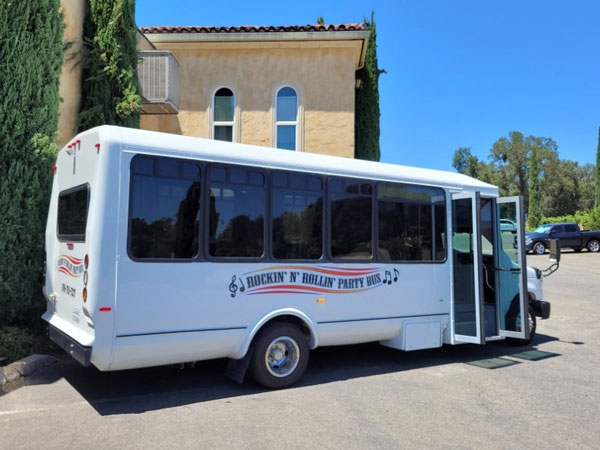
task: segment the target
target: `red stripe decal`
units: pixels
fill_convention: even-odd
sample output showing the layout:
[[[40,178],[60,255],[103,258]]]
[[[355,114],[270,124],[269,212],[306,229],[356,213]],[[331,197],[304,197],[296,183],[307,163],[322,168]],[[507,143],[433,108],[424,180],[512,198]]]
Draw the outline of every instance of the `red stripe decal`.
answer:
[[[312,267],[289,265],[291,266],[282,266],[270,267],[249,272],[243,275],[267,271],[290,270],[295,270],[325,274],[340,276],[351,276],[366,275],[378,272],[384,269],[379,268],[351,268],[347,269],[345,268],[341,269],[321,267]]]

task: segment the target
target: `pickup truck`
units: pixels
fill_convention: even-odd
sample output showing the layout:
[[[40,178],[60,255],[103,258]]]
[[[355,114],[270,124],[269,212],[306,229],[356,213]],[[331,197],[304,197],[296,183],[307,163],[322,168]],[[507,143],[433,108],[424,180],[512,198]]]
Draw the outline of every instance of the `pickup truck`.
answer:
[[[561,248],[571,248],[577,252],[584,248],[591,252],[596,252],[600,251],[600,230],[590,231],[581,231],[578,225],[574,223],[559,223],[557,224],[548,224],[540,226],[530,233],[526,233],[525,242],[527,252],[531,251],[535,254],[539,255],[544,254],[549,245],[549,239],[556,239],[559,241]]]

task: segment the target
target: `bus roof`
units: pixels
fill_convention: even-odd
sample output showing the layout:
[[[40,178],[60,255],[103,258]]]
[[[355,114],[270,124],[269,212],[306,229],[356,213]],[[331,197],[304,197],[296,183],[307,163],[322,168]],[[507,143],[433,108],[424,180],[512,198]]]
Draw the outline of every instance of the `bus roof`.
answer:
[[[269,168],[306,171],[325,175],[348,176],[368,179],[383,180],[441,187],[454,190],[477,191],[494,196],[498,195],[498,187],[467,176],[453,172],[390,164],[304,152],[288,151],[266,147],[220,141],[144,130],[105,125],[83,132],[88,133],[97,132],[101,142],[111,141],[120,143],[123,150],[134,150],[140,153],[158,153],[181,157],[199,158],[210,161],[241,164]]]

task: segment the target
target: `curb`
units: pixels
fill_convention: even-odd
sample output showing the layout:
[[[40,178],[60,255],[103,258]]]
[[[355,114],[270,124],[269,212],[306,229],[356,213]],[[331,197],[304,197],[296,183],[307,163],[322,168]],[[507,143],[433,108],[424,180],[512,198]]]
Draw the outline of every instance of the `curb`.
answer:
[[[19,380],[21,378],[26,377],[48,366],[55,363],[57,359],[48,355],[34,354],[29,356],[4,367],[0,367],[0,387],[2,387],[6,384]]]

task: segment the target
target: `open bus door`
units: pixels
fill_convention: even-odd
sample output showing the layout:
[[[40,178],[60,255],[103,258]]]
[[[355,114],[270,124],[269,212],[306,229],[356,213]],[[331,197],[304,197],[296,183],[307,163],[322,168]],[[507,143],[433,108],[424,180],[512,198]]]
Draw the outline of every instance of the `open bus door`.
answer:
[[[524,246],[524,222],[523,203],[521,197],[505,197],[496,199],[497,210],[496,233],[497,250],[496,255],[496,298],[499,330],[499,335],[502,336],[529,340],[530,326],[523,326],[524,318],[528,317],[527,313],[529,305],[527,286],[526,260]],[[502,232],[499,225],[501,219],[508,219],[516,225],[515,234]]]
[[[483,284],[483,274],[480,229],[480,192],[452,194],[452,252],[453,278],[453,298],[451,312],[452,342],[460,342],[481,344],[485,343],[485,336],[483,326]]]

